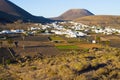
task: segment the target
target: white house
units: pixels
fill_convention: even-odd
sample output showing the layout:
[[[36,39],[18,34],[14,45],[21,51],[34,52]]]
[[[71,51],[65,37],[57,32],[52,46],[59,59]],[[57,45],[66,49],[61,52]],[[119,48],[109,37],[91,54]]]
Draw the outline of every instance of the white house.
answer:
[[[12,33],[24,33],[24,30],[20,29],[16,29],[18,30],[11,30]]]
[[[76,34],[78,37],[82,37],[88,35],[82,32],[76,32]]]
[[[5,30],[1,31],[1,34],[9,34],[13,33],[9,30]]]
[[[75,38],[78,37],[74,34],[68,34],[64,37],[71,38]]]

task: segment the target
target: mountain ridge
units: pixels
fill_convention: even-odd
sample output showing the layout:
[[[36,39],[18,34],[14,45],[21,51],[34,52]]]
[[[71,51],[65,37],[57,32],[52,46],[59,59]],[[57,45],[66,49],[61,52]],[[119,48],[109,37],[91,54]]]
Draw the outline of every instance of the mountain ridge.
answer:
[[[21,20],[25,21],[26,22],[30,22],[28,21],[35,22],[42,22],[40,23],[52,22],[52,20],[45,18],[41,16],[42,17],[34,16],[20,7],[11,2],[12,1],[6,0],[0,0],[0,14],[5,15],[3,16],[0,15],[0,19],[6,20],[8,21],[5,21],[8,22],[13,22],[20,19]],[[14,18],[13,20],[13,17],[10,21],[9,17],[8,18],[8,20],[7,20],[6,16],[11,16],[15,17]]]

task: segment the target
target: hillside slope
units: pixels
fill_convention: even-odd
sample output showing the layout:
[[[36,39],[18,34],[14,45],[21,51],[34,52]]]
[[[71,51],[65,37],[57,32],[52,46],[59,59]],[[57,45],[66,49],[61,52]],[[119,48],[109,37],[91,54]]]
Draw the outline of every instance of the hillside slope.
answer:
[[[51,21],[52,20],[47,19],[43,17],[38,17],[34,16],[23,9],[11,2],[12,1],[6,0],[0,0],[0,15],[1,13],[0,18],[1,20],[2,18],[3,22],[10,22],[8,21],[12,22],[10,21],[14,22],[15,20],[19,20],[20,19],[24,21],[39,22],[43,23]],[[11,17],[6,17],[6,16],[10,16]]]
[[[80,18],[74,20],[75,22],[79,22],[89,25],[103,26],[109,26],[117,28],[120,28],[120,24],[119,26],[120,22],[120,16],[104,15],[97,15],[95,16],[88,16]]]

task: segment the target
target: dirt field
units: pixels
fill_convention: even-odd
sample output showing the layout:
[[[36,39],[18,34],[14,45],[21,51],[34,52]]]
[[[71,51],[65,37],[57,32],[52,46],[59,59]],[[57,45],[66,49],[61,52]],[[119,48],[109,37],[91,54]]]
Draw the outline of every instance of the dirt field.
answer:
[[[18,44],[20,44],[18,48],[16,48],[14,47],[15,52],[20,55],[23,56],[23,55],[27,56],[31,55],[33,57],[35,55],[39,54],[39,53],[45,56],[49,56],[56,55],[59,53],[60,53],[54,46],[52,43],[48,42],[43,42],[29,41],[22,41]]]
[[[79,44],[77,45],[81,48],[91,48],[95,47],[99,48],[103,46],[102,45],[96,44]]]
[[[105,39],[110,40],[110,46],[113,47],[120,48],[120,35],[111,35],[107,36],[104,36],[104,38],[107,38]]]
[[[48,37],[50,36],[44,35],[41,35],[37,36],[29,36],[23,37],[13,38],[14,40],[23,41],[37,41],[48,42],[49,41]]]
[[[54,43],[50,41],[48,37],[50,36],[46,35],[40,35],[38,36],[28,36],[23,39],[22,37],[14,38],[13,38],[14,40],[12,41],[18,41],[18,47],[15,47],[15,46],[14,42],[11,46],[12,46],[14,51],[17,55],[24,56],[29,56],[34,57],[34,56],[39,54],[45,56],[47,56],[58,55],[62,53],[55,47],[58,45],[74,45],[80,48],[84,48],[88,49],[90,48],[97,47],[99,48],[103,46],[98,44],[82,43],[79,42],[75,43],[77,42],[73,43]],[[110,45],[111,47],[115,47],[120,48],[120,36],[115,36],[111,35],[113,36],[105,36],[103,37],[110,40]],[[9,45],[7,41],[4,41],[3,46],[6,47],[10,46],[10,43]]]
[[[48,38],[50,36],[45,35],[41,35],[39,36],[28,36],[23,39],[21,38],[23,37],[18,37],[12,38],[13,42],[16,41],[18,41],[18,47],[16,47],[14,43],[12,44],[11,45],[15,53],[18,55],[23,56],[31,56],[32,57],[39,54],[46,56],[58,55],[57,54],[61,52],[56,48],[52,42],[50,42]],[[8,42],[9,41],[4,41],[3,44],[4,48],[5,47],[11,46],[10,45]]]
[[[99,44],[87,43],[82,43],[78,42],[76,43],[58,43],[54,45],[56,46],[60,46],[65,45],[72,46],[70,45],[77,46],[80,48],[85,48],[90,49],[94,47],[101,48],[103,46]]]
[[[115,39],[111,40],[111,42],[110,46],[113,47],[120,48],[120,40],[113,40]]]

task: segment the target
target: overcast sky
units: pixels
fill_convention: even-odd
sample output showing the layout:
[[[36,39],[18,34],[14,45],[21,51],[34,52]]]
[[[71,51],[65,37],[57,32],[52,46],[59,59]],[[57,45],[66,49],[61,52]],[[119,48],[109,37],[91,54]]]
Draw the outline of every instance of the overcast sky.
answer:
[[[86,9],[97,15],[120,15],[120,0],[9,0],[12,2],[24,9],[34,15],[39,16],[50,17],[54,17],[58,16],[67,10],[72,9]]]

